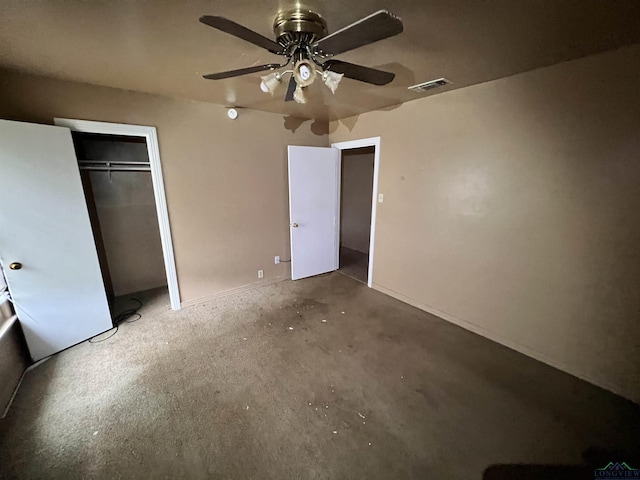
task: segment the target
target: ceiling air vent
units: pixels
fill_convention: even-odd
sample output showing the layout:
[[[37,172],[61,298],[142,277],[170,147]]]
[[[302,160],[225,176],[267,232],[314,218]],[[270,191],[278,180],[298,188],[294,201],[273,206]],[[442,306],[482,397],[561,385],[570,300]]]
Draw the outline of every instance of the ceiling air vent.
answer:
[[[445,78],[440,78],[433,80],[429,81],[409,87],[408,89],[418,93],[424,92],[433,89],[453,83],[451,81]]]

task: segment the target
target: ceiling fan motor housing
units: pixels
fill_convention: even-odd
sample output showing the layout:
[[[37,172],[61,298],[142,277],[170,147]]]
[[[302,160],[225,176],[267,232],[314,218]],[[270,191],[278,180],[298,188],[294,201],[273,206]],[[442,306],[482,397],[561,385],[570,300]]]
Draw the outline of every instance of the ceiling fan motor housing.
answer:
[[[323,17],[316,13],[309,10],[295,9],[278,12],[274,20],[273,29],[278,43],[286,47],[297,45],[304,43],[308,45],[326,36],[328,32],[326,22]]]

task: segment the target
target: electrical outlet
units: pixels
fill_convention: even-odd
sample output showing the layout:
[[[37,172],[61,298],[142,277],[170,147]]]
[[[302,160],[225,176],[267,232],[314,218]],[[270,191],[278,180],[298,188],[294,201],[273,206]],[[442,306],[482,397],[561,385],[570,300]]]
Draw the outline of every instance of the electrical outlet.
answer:
[[[261,279],[263,278],[264,274],[263,270],[258,270],[258,278]]]
[[[275,256],[275,264],[279,264],[280,262],[280,256]]]

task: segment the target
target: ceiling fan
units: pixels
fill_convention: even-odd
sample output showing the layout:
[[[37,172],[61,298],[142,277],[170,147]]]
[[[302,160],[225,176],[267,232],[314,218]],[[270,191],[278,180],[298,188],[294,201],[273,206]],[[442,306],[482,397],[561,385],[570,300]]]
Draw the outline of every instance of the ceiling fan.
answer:
[[[204,75],[205,79],[217,80],[265,71],[273,72],[261,77],[262,81],[260,87],[264,92],[273,94],[285,75],[291,74],[284,101],[294,100],[299,103],[306,103],[304,89],[313,83],[318,74],[327,86],[334,93],[343,76],[374,85],[386,85],[394,79],[394,73],[384,71],[333,59],[331,57],[377,41],[397,35],[403,31],[403,25],[400,19],[386,10],[378,11],[328,35],[327,24],[323,17],[313,11],[301,9],[294,9],[281,12],[275,17],[273,25],[275,41],[221,16],[201,16],[200,22],[263,48],[286,59],[283,64],[273,63],[217,73]],[[291,65],[290,69],[278,71]]]

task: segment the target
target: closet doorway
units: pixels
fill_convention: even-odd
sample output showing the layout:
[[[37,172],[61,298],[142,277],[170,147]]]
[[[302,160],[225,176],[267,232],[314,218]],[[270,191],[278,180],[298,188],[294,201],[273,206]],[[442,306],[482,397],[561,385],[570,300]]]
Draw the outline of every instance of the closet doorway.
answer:
[[[63,119],[55,119],[56,125],[70,127],[72,135],[105,287],[112,314],[116,314],[133,297],[149,300],[168,291],[172,308],[177,311],[180,307],[174,259],[159,158],[155,128]]]

